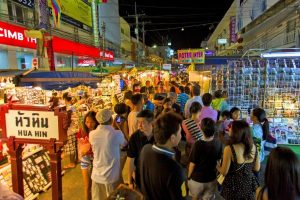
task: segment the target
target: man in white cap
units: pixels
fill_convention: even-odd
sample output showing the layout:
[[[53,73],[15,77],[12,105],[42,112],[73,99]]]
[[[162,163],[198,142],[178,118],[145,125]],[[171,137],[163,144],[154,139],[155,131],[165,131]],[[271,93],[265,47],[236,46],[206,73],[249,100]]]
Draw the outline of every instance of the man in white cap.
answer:
[[[123,134],[120,130],[116,130],[111,126],[112,122],[112,112],[107,109],[103,109],[98,111],[96,118],[100,125],[94,130],[90,132],[89,140],[91,144],[92,149],[94,156],[92,173],[91,177],[92,181],[92,200],[101,200],[106,199],[111,192],[116,188],[119,181],[120,175],[120,146],[125,145],[126,141]]]

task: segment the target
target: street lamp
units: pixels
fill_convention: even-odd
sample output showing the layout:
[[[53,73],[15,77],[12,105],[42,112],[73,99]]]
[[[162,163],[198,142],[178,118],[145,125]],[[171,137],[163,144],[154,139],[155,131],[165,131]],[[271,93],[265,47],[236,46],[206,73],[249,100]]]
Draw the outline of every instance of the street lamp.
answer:
[[[155,44],[154,43],[153,48],[157,48],[157,45]]]
[[[168,42],[168,46],[171,46],[171,42]]]

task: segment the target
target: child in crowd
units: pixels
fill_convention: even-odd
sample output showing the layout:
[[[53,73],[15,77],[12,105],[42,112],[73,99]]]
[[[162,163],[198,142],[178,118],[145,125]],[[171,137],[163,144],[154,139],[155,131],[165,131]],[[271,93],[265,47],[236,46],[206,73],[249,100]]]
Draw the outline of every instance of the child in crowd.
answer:
[[[80,162],[83,180],[84,191],[85,197],[86,200],[90,200],[91,198],[91,171],[92,167],[93,155],[91,148],[91,146],[88,139],[89,137],[89,132],[95,129],[99,124],[97,120],[96,119],[96,112],[92,111],[89,111],[84,117],[84,119],[81,127],[77,135],[78,143],[78,155]]]
[[[283,199],[288,200],[295,200],[300,198],[300,186],[299,182],[300,178],[300,165],[299,160],[294,152],[287,148],[283,147],[275,147],[271,152],[268,160],[265,172],[265,186],[261,187],[256,190],[256,200],[279,200]]]
[[[220,120],[217,123],[217,130],[216,135],[217,133],[219,137],[223,144],[227,144],[229,137],[228,132],[229,134],[229,128],[228,128],[231,122],[230,117],[230,112],[226,110],[222,112],[220,116]]]
[[[220,141],[214,138],[214,136],[216,129],[215,122],[210,118],[204,118],[201,122],[201,129],[203,132],[203,136],[202,140],[196,141],[193,147],[189,158],[190,162],[188,172],[188,179],[189,177],[188,185],[190,190],[190,194],[194,200],[200,199],[214,199],[214,196],[217,190],[216,173],[216,167],[217,161],[221,159],[222,153],[222,145]]]
[[[230,112],[230,116],[233,121],[240,120],[240,117],[241,111],[238,107],[234,107],[232,108],[231,108]]]

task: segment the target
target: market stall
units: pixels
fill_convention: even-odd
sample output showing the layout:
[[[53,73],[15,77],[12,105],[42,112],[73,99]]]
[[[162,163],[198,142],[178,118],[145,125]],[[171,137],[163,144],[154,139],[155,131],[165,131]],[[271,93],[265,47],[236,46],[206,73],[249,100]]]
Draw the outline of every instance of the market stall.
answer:
[[[212,78],[212,92],[220,89],[228,91],[228,105],[240,107],[242,111],[242,118],[245,118],[249,116],[249,110],[255,107],[259,106],[263,108],[267,111],[270,124],[270,132],[277,140],[278,144],[290,146],[294,146],[293,150],[299,153],[300,145],[300,114],[299,110],[300,106],[300,62],[299,57],[289,57],[281,56],[279,57],[274,57],[262,58],[258,57],[254,58],[245,58],[229,60],[227,65],[212,66],[211,68]]]
[[[121,93],[120,86],[120,75],[110,75],[103,77],[84,77],[79,81],[80,78],[69,75],[69,78],[65,77],[58,77],[62,74],[57,72],[56,77],[51,78],[47,77],[47,73],[43,73],[44,77],[42,78],[36,77],[35,72],[34,75],[29,76],[25,76],[22,83],[29,86],[15,87],[15,85],[7,81],[6,86],[7,102],[13,105],[38,105],[41,107],[49,107],[50,103],[49,100],[55,92],[59,100],[59,104],[63,103],[61,98],[63,93],[67,92],[73,95],[75,105],[78,109],[79,120],[81,120],[85,112],[89,109],[93,109],[95,110],[105,108],[113,109],[112,99],[115,93]],[[25,147],[22,153],[23,171],[24,187],[24,195],[25,199],[36,199],[41,191],[46,191],[52,184],[50,173],[50,160],[48,150],[43,147],[43,145],[27,143],[24,147]],[[0,181],[12,188],[12,173],[10,161],[10,157],[8,151],[7,143],[3,142],[1,133],[0,135]],[[81,109],[82,104],[86,105],[86,109]],[[51,82],[50,79],[58,81],[57,83]],[[30,85],[37,80],[36,84]],[[0,123],[3,124],[3,122],[0,118]],[[64,91],[60,89],[65,88]]]

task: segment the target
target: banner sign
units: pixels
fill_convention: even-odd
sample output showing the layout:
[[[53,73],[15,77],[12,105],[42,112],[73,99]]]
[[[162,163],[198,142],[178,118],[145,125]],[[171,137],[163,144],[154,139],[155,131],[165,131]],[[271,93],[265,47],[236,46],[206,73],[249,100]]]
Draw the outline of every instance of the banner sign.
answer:
[[[88,31],[92,31],[92,12],[91,5],[89,2],[82,0],[75,0],[77,1],[71,0],[60,0],[61,12],[61,20],[76,27],[81,28]],[[52,16],[51,1],[51,0],[48,0],[48,5],[50,9],[50,13]]]
[[[37,39],[35,38],[26,37],[24,32],[26,29],[22,27],[13,25],[6,23],[0,21],[0,44],[10,45],[13,46],[17,46],[27,48],[36,49],[36,47]]]
[[[170,71],[172,66],[171,64],[163,64],[162,68],[163,70],[167,70]]]
[[[199,64],[204,64],[205,60],[205,50],[203,49],[189,49],[187,50],[178,50],[178,63],[183,64],[188,64],[192,63]]]
[[[53,51],[57,53],[61,53],[70,55],[90,57],[112,61],[114,60],[114,52],[110,51],[105,51],[104,57],[101,49],[91,46],[65,39],[54,36],[50,43],[53,43],[49,45],[49,42],[44,45],[48,47],[48,49],[53,47]],[[26,29],[22,27],[6,23],[0,21],[0,44],[21,47],[25,48],[36,49],[37,39],[35,38],[26,37],[25,33]]]
[[[38,111],[16,110],[9,110],[6,114],[6,129],[7,137],[14,136],[17,138],[30,139],[49,139],[54,138],[58,140],[59,138],[58,120],[58,116],[54,116],[54,112],[48,111]]]
[[[236,26],[236,18],[235,16],[231,16],[230,19],[229,32],[230,30],[230,42],[235,43],[237,41]]]

